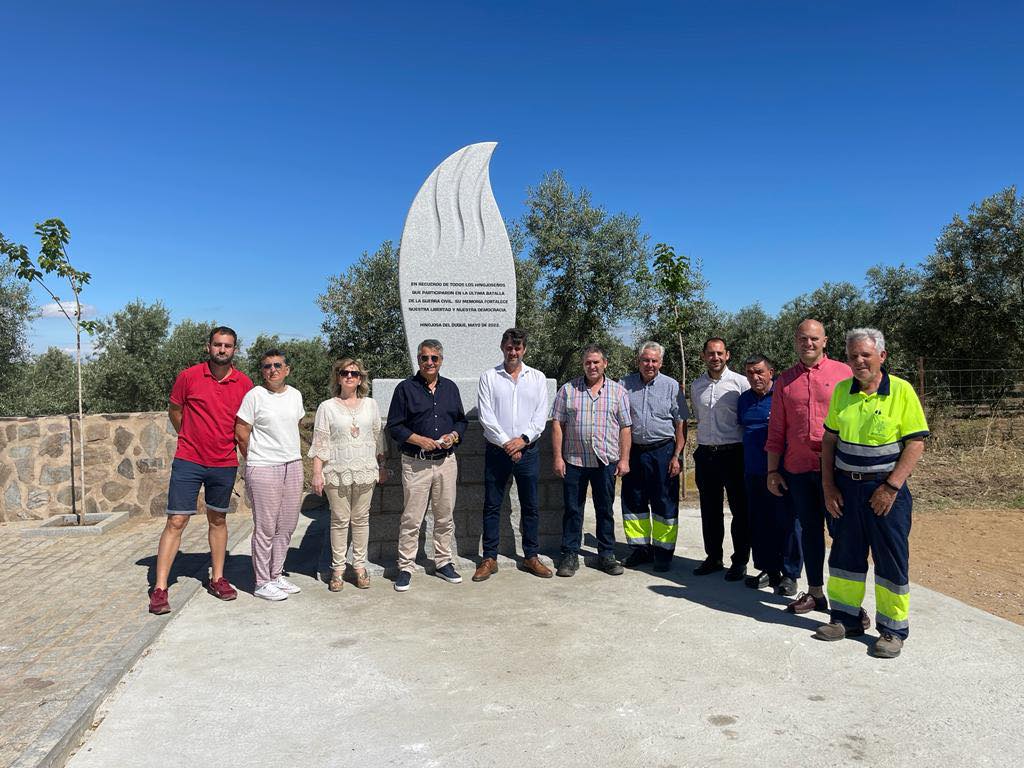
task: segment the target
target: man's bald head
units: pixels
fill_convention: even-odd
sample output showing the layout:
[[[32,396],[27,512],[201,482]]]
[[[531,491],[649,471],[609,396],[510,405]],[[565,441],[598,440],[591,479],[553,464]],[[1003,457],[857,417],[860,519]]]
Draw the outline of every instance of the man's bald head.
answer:
[[[806,318],[797,327],[794,338],[794,348],[801,361],[805,366],[810,367],[818,363],[824,357],[827,338],[823,324],[818,320]]]

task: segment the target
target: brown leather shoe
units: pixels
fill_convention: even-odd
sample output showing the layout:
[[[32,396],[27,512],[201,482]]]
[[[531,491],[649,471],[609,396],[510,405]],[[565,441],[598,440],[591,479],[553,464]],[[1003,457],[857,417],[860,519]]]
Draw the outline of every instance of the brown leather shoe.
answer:
[[[542,578],[551,578],[553,574],[552,570],[539,560],[538,556],[534,556],[523,560],[522,565],[523,570],[536,576]]]
[[[476,569],[472,577],[472,581],[477,582],[482,582],[498,571],[497,561],[493,558],[485,558]]]
[[[824,612],[828,612],[828,603],[826,598],[822,597],[816,597],[808,593],[800,593],[795,600],[791,601],[787,606],[786,611],[796,614],[805,614],[815,610]]]

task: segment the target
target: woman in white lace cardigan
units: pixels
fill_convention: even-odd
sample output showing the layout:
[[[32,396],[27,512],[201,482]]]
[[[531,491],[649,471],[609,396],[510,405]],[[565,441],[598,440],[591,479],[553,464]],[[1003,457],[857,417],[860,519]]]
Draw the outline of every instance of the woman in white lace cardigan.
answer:
[[[313,460],[313,490],[321,496],[326,491],[331,511],[330,541],[332,552],[332,571],[328,589],[334,592],[342,590],[349,531],[351,529],[353,567],[356,587],[364,589],[370,586],[365,560],[369,533],[369,510],[375,483],[384,480],[383,457],[384,443],[379,409],[375,401],[369,397],[368,373],[359,359],[344,358],[338,361],[332,367],[334,397],[321,403],[316,411],[312,444],[308,454]]]

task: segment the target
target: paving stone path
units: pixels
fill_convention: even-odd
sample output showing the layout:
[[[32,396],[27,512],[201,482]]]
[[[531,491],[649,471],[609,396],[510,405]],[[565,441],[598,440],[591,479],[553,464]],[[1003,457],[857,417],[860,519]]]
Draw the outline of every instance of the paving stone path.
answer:
[[[48,755],[59,747],[79,720],[87,727],[97,699],[110,689],[173,616],[156,618],[147,613],[146,586],[154,571],[156,546],[164,521],[160,518],[137,518],[99,537],[25,538],[21,530],[37,523],[21,522],[0,524],[0,761],[0,766],[45,764]],[[196,592],[209,564],[206,519],[197,519],[187,527],[172,576],[171,605],[176,611]],[[232,546],[248,537],[252,525],[247,515],[228,518]]]

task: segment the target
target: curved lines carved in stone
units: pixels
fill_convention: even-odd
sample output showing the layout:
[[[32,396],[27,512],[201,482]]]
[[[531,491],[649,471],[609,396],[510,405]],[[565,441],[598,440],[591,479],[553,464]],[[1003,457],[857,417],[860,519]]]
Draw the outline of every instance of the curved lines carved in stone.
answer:
[[[483,154],[482,162],[477,172],[472,194],[473,210],[475,217],[475,224],[479,233],[478,254],[486,253],[487,243],[487,222],[484,217],[485,193],[493,198],[489,183],[489,161],[495,147],[491,146]]]
[[[467,224],[462,203],[463,186],[467,173],[467,167],[471,165],[473,158],[475,146],[471,145],[464,149],[456,168],[456,178],[452,196],[454,200],[457,216],[459,237],[454,258],[457,263],[464,252],[467,236]],[[478,255],[470,251],[470,257]]]
[[[431,256],[432,260],[436,256],[439,251],[441,234],[441,222],[438,204],[438,181],[439,169],[435,169],[428,179],[428,183],[432,184],[432,193],[431,198],[433,202],[431,221],[433,225],[433,232]]]

